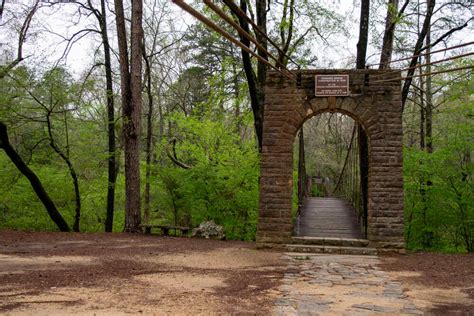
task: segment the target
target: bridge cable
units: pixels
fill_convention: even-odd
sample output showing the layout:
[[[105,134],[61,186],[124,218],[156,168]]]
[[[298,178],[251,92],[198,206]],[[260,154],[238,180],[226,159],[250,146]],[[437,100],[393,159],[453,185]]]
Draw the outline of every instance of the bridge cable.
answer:
[[[342,185],[342,181],[343,175],[347,166],[351,150],[353,146],[354,141],[356,132],[356,127],[354,124],[354,126],[350,142],[347,153],[345,159],[343,167],[340,174],[338,178],[338,181],[333,191],[334,193],[338,191],[339,187]]]
[[[474,40],[470,42],[464,43],[446,48],[438,50],[427,52],[429,53],[422,53],[408,57],[406,57],[386,62],[382,63],[370,64],[366,65],[366,67],[370,67],[375,66],[388,64],[397,62],[401,61],[410,60],[415,57],[418,57],[430,55],[437,53],[448,51],[454,49],[463,47],[468,46],[474,44]]]
[[[280,62],[278,58],[275,57],[265,48],[252,36],[247,32],[230,17],[216,5],[210,0],[204,0],[205,4],[216,13],[239,33],[250,41],[260,50],[264,52],[270,57],[278,64],[280,69],[287,70],[289,75],[296,76],[287,69],[285,65]]]
[[[223,0],[224,3],[237,15],[241,18],[245,20],[252,25],[253,29],[259,33],[260,34],[277,49],[279,53],[286,57],[287,59],[297,66],[297,67],[299,71],[301,67],[298,62],[297,62],[293,59],[279,47],[279,45],[274,42],[248,15],[232,0]]]
[[[359,138],[357,124],[354,124],[350,142],[341,172],[338,177],[338,181],[333,191],[334,195],[345,199],[350,202],[356,211],[360,222],[365,226],[364,213],[362,194],[362,190],[360,178],[361,177],[359,163]]]
[[[235,38],[229,33],[221,27],[217,25],[206,17],[197,11],[187,4],[182,0],[171,0],[176,4],[184,10],[213,30],[221,35],[248,53],[255,57],[261,62],[277,71],[281,74],[288,79],[293,81],[297,81],[297,79],[292,77],[278,68],[273,65],[265,59],[253,51],[247,46],[240,41]]]
[[[379,83],[390,82],[399,81],[411,78],[423,77],[428,76],[452,72],[463,70],[467,70],[474,69],[474,65],[470,65],[466,66],[453,68],[437,71],[426,73],[415,75],[403,77],[389,79],[379,80],[377,80],[370,83]]]
[[[373,79],[386,76],[386,75],[400,73],[398,72],[405,71],[415,69],[422,67],[426,67],[426,66],[438,64],[442,62],[458,59],[463,57],[467,57],[473,55],[474,55],[474,52],[470,52],[464,54],[453,56],[443,59],[434,61],[429,63],[419,64],[415,66],[401,69],[397,69],[393,71],[388,72],[381,74],[371,76],[370,78]]]

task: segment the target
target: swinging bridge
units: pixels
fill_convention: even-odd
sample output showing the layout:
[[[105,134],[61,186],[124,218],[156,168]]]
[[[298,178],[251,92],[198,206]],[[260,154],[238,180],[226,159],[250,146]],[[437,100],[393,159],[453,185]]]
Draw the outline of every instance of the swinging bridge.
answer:
[[[269,72],[267,76],[260,187],[260,197],[257,242],[260,247],[286,247],[291,250],[323,252],[345,252],[340,249],[331,248],[334,244],[343,245],[371,246],[367,249],[404,251],[403,196],[402,149],[402,117],[400,83],[395,80],[401,76],[399,72],[380,70],[300,70],[298,82],[291,81],[275,71]],[[367,153],[363,156],[358,145],[358,133],[354,132],[346,160],[335,190],[337,198],[325,199],[305,198],[299,191],[300,215],[295,226],[291,217],[293,180],[292,173],[294,139],[305,121],[323,112],[336,112],[348,115],[360,126],[367,138]],[[316,77],[322,75],[347,76],[347,93],[335,96],[316,95]],[[358,172],[354,165],[366,165],[366,179],[362,169]],[[296,246],[301,243],[314,243],[314,248]],[[366,164],[360,164],[359,159],[367,159]]]
[[[266,78],[262,142],[259,210],[256,241],[258,247],[273,247],[301,251],[349,253],[374,253],[378,250],[404,251],[403,189],[402,154],[402,111],[401,70],[343,69],[326,69],[304,70],[284,51],[232,0],[222,0],[232,13],[232,17],[210,0],[204,0],[205,5],[239,34],[239,39],[182,0],[172,1],[211,29],[237,46],[258,61],[259,65],[267,67]],[[305,198],[299,191],[299,215],[295,224],[292,218],[293,170],[293,143],[298,131],[307,119],[324,112],[338,112],[350,116],[357,124],[360,136],[364,138],[358,151],[351,149],[336,188],[338,198],[326,199]],[[271,44],[282,58],[277,58],[255,37],[249,33],[249,25],[258,37]],[[350,166],[360,164],[360,175],[352,172]],[[295,71],[287,68],[284,59],[296,66]],[[252,43],[258,52],[251,48]],[[322,78],[319,85],[317,77]],[[352,147],[357,148],[354,141]]]
[[[293,244],[289,246],[290,250],[316,252],[328,252],[372,254],[376,253],[375,249],[368,248],[367,231],[367,206],[364,202],[364,196],[362,187],[360,163],[359,131],[355,123],[344,163],[334,188],[326,183],[327,179],[310,177],[306,172],[304,152],[304,139],[301,129],[299,135],[298,188],[298,209],[294,229]],[[312,197],[311,193],[314,182],[319,182],[323,197]],[[346,246],[353,247],[348,249],[334,246]],[[316,246],[307,248],[309,243]],[[294,244],[306,244],[302,247]]]

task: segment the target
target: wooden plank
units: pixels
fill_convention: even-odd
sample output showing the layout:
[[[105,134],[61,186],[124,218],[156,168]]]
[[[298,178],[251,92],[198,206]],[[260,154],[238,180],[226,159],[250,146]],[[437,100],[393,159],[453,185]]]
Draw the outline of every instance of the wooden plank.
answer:
[[[177,230],[182,232],[183,235],[188,233],[190,229],[189,227],[176,226],[168,225],[161,225],[147,224],[143,224],[139,226],[144,230],[144,233],[149,234],[151,234],[151,229],[156,228],[160,229],[162,231],[163,235],[168,236],[170,230],[174,230],[176,232]]]
[[[360,239],[364,238],[360,230],[360,226],[358,222],[356,214],[353,208],[342,199],[332,198],[307,198],[301,210],[300,216],[295,227],[296,236],[307,237],[326,237],[349,238],[355,238]]]

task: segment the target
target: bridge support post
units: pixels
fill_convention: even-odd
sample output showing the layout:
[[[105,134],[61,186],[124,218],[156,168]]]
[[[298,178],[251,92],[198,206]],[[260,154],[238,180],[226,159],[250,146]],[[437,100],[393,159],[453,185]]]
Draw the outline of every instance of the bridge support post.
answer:
[[[369,145],[368,196],[368,211],[367,236],[369,243],[380,251],[404,251],[403,188],[402,149],[402,119],[400,81],[382,81],[386,79],[400,78],[400,74],[385,70],[309,70],[301,73],[301,86],[281,76],[278,72],[269,71],[267,75],[261,166],[259,213],[257,229],[257,246],[262,247],[281,247],[290,240],[293,230],[292,215],[293,169],[293,146],[297,131],[305,121],[313,116],[327,111],[340,112],[350,116],[363,127],[367,134]],[[315,97],[315,74],[348,74],[350,95],[329,100],[327,97]]]

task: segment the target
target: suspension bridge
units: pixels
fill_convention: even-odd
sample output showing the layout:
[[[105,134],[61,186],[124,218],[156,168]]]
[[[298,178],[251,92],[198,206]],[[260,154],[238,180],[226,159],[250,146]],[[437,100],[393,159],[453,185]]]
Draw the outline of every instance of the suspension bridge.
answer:
[[[404,251],[403,194],[402,149],[402,120],[400,83],[393,81],[385,81],[397,75],[391,70],[317,70],[301,71],[301,80],[297,84],[276,71],[269,71],[267,77],[261,170],[259,216],[257,235],[257,244],[262,247],[281,247],[288,250],[333,253],[373,253],[374,249],[381,251],[387,250]],[[304,194],[305,183],[303,166],[298,166],[300,178],[298,184],[299,215],[295,223],[292,214],[293,174],[293,144],[304,122],[312,117],[325,112],[336,112],[350,116],[357,124],[354,129],[350,147],[331,199],[314,199]],[[333,77],[347,76],[347,94],[338,96],[319,96],[316,90],[317,77],[322,75]],[[377,81],[371,79],[376,76]]]
[[[232,0],[222,0],[229,11],[209,0],[204,0],[205,5],[219,17],[220,21],[211,19],[182,0],[172,1],[209,28],[241,49],[246,54],[257,60],[259,65],[268,69],[266,76],[261,162],[259,214],[256,240],[259,247],[293,247],[309,243],[321,248],[323,252],[336,251],[329,244],[364,246],[369,245],[378,249],[403,252],[405,247],[403,211],[402,128],[403,98],[400,84],[404,81],[404,92],[411,84],[413,79],[456,71],[471,70],[474,66],[470,65],[415,74],[415,69],[473,55],[472,51],[433,61],[419,62],[421,57],[469,46],[474,44],[470,42],[438,50],[423,51],[420,47],[410,56],[378,64],[366,65],[367,69],[302,69],[301,65],[288,55],[288,50],[282,50],[247,13],[245,6],[241,7]],[[298,190],[299,210],[296,224],[292,222],[293,158],[293,143],[298,131],[306,120],[323,112],[338,112],[351,116],[357,124],[358,133],[354,132],[347,158],[332,199],[315,199],[304,195],[302,190]],[[341,79],[344,85],[343,89],[327,89],[325,94],[318,90],[324,83],[318,86],[318,76]],[[410,66],[393,70],[388,67],[410,60]],[[267,44],[271,44],[279,55],[275,56]],[[288,69],[288,63],[293,65],[295,69]],[[303,185],[303,180],[299,179],[299,186]],[[369,68],[379,66],[378,70]]]
[[[329,252],[333,253],[370,254],[376,253],[375,249],[368,248],[367,231],[367,218],[366,209],[362,192],[362,187],[359,148],[359,135],[357,126],[355,123],[344,163],[336,184],[332,190],[324,181],[322,184],[325,197],[311,197],[311,189],[313,182],[313,177],[308,176],[305,169],[304,148],[304,140],[301,127],[299,138],[298,184],[298,209],[292,242],[287,248],[292,251],[325,253]]]

